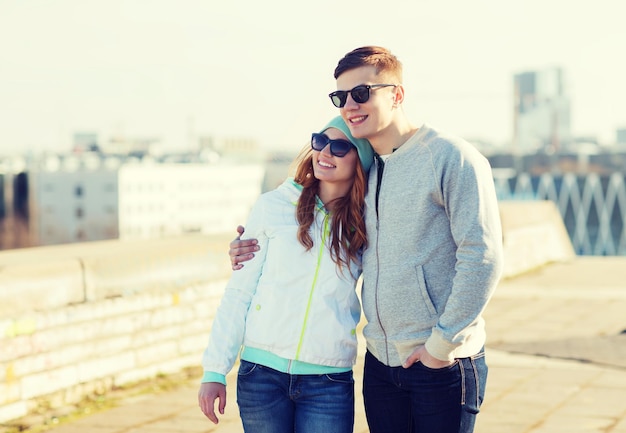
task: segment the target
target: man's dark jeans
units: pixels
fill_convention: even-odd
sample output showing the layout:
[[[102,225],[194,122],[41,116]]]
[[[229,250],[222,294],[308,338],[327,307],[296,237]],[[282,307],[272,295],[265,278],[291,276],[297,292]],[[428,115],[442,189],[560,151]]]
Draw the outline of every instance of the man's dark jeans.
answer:
[[[431,369],[418,362],[409,368],[397,367],[388,367],[376,359],[371,353],[367,352],[365,358],[363,393],[367,420],[371,433],[469,433],[473,432],[476,415],[484,397],[488,369],[486,364],[484,350],[472,357],[457,359],[455,363],[442,369]]]

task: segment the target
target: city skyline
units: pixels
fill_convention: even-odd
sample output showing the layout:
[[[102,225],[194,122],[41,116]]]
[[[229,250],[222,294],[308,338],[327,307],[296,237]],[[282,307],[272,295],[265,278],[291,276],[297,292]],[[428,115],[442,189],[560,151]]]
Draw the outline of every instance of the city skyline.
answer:
[[[298,6],[284,0],[211,4],[205,1],[135,0],[28,0],[24,1],[0,0],[0,144],[0,156],[20,152],[69,152],[75,132],[96,132],[102,140],[110,136],[159,137],[167,151],[189,150],[198,137],[212,135],[256,138],[264,148],[294,151],[306,143],[307,135],[337,113],[326,95],[336,88],[332,73],[338,59],[356,46],[375,44],[390,48],[405,65],[406,112],[417,125],[426,122],[471,139],[503,144],[512,138],[513,74],[557,66],[564,70],[572,108],[572,131],[575,136],[594,136],[604,143],[614,142],[616,129],[626,127],[626,61],[621,54],[626,32],[620,18],[626,15],[626,5],[618,0],[598,0],[593,9],[561,0],[513,2],[493,0],[432,2],[403,0],[381,3],[365,0],[358,7],[326,0]]]

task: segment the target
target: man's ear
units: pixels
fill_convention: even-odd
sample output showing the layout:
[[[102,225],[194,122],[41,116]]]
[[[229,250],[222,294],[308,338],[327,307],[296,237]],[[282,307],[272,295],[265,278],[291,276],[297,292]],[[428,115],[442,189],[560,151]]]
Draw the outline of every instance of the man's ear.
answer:
[[[393,91],[394,97],[394,106],[397,106],[402,104],[404,99],[404,89],[402,85],[399,85],[394,88],[394,93]]]

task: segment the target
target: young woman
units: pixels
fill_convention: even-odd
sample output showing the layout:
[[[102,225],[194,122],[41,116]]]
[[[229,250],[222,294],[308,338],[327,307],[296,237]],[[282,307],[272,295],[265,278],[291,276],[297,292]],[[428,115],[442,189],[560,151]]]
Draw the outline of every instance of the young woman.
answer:
[[[300,155],[294,178],[288,179],[275,190],[262,195],[252,209],[246,227],[246,236],[257,239],[261,247],[256,259],[232,275],[214,320],[208,345],[203,356],[204,374],[199,392],[199,404],[204,414],[214,423],[219,422],[214,409],[217,399],[219,413],[223,414],[226,403],[225,375],[231,370],[239,352],[241,357],[237,385],[237,400],[245,432],[352,433],[354,420],[354,386],[352,372],[357,352],[356,327],[360,319],[360,305],[355,292],[356,283],[361,271],[361,253],[366,244],[365,224],[362,218],[368,171],[373,161],[373,152],[367,140],[353,138],[342,117],[335,117],[318,133],[312,134],[311,147]]]

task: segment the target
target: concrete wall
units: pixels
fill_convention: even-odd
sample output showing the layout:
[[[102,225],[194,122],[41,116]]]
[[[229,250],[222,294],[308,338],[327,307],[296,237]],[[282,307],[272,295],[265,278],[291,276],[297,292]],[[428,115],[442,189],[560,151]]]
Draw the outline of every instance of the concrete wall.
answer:
[[[560,214],[555,204],[551,201],[504,201],[499,204],[503,230],[503,238],[505,262],[504,271],[504,277],[511,277],[528,271],[552,262],[558,262],[570,260],[576,255]]]
[[[145,241],[106,241],[0,252],[0,422],[17,419],[42,407],[58,407],[74,403],[89,395],[160,374],[174,373],[191,366],[198,366],[208,335],[211,322],[230,272],[227,250],[232,236],[196,236]],[[551,202],[501,203],[506,261],[505,277],[512,276],[551,262],[566,260],[574,255],[558,212]]]

